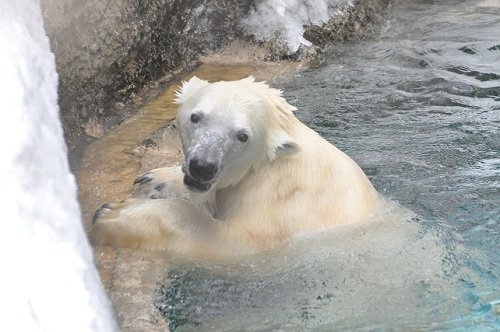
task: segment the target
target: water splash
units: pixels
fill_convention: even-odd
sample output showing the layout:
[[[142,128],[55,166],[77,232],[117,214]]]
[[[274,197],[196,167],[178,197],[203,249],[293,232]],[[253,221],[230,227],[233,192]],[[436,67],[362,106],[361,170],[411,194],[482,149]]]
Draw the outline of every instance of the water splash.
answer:
[[[293,52],[297,51],[300,45],[310,46],[312,44],[303,37],[304,29],[304,25],[321,25],[329,21],[333,16],[342,14],[344,8],[353,4],[353,0],[281,0],[275,1],[266,0],[261,2],[257,5],[256,9],[251,12],[248,17],[242,20],[242,24],[247,33],[253,35],[259,40],[268,40],[277,37],[279,41],[287,45],[289,49]]]

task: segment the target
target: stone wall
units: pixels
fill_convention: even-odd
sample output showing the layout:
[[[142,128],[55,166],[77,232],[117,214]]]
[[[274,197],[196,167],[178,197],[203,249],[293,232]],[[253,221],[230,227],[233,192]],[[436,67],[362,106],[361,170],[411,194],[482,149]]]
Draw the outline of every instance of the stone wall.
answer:
[[[239,23],[260,0],[41,0],[46,30],[50,39],[52,49],[56,56],[57,69],[60,76],[59,91],[59,101],[66,138],[70,139],[83,134],[93,137],[100,137],[106,128],[124,117],[123,110],[120,106],[130,100],[148,84],[168,74],[194,66],[199,56],[218,50],[235,39],[246,39]],[[329,42],[357,38],[362,34],[369,22],[375,21],[389,0],[354,0],[354,6],[322,26],[309,26],[303,35],[314,43],[312,54],[321,51]],[[301,48],[298,53],[288,54],[286,48],[272,40],[261,44],[269,51],[268,61],[285,59],[300,60],[311,53],[311,49],[305,50]]]
[[[197,57],[204,53],[218,49],[241,34],[237,24],[250,8],[251,0],[41,0],[46,28],[56,60],[60,81],[59,93],[61,113],[67,137],[85,132],[92,136],[99,136],[99,130],[94,129],[103,116],[112,116],[120,111],[113,106],[117,102],[125,102],[147,84],[176,69],[183,68],[193,64]]]

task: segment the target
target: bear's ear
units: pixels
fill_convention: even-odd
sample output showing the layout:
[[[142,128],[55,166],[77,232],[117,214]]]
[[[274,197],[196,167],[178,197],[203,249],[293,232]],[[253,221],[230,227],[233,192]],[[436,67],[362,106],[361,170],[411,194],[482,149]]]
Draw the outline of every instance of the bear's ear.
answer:
[[[277,147],[276,154],[277,157],[279,157],[287,155],[292,155],[298,153],[300,149],[299,148],[297,144],[293,141],[287,141],[289,142],[285,142]]]
[[[176,93],[176,97],[175,102],[178,104],[183,104],[187,100],[197,91],[201,88],[202,88],[210,84],[208,81],[202,80],[198,78],[194,75],[188,82],[184,81],[182,85]]]
[[[272,138],[273,142],[274,150],[270,154],[270,159],[273,160],[280,157],[292,155],[297,153],[301,150],[299,146],[287,133],[280,131],[279,133],[275,133]]]

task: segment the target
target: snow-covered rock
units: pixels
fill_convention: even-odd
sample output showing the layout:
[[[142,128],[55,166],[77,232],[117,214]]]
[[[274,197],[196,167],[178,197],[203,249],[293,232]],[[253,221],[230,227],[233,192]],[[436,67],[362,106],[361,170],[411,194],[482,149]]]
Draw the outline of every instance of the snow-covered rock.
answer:
[[[92,253],[81,224],[75,180],[69,169],[61,124],[59,119],[57,99],[57,76],[54,57],[49,48],[49,41],[44,31],[39,2],[35,0],[0,0],[0,221],[0,260],[1,264],[0,283],[0,331],[112,331],[116,329],[108,299],[105,295],[93,262]]]
[[[253,35],[259,40],[263,41],[278,38],[280,42],[285,43],[292,52],[297,51],[301,45],[309,46],[312,44],[303,37],[304,27],[312,24],[317,25],[321,25],[328,22],[333,16],[342,14],[342,9],[353,4],[353,0],[264,0],[259,2],[255,9],[251,11],[250,15],[242,21],[242,25],[246,32]]]

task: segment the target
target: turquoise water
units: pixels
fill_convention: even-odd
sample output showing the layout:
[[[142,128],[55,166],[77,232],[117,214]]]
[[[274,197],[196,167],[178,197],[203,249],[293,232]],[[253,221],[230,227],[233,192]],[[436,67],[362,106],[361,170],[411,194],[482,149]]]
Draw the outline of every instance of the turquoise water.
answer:
[[[497,268],[500,264],[500,35],[500,1],[398,1],[376,39],[336,47],[329,62],[322,68],[305,72],[284,87],[288,99],[300,109],[298,116],[355,159],[364,168],[380,192],[416,212],[433,224],[437,221],[458,232],[467,244],[483,250]],[[302,85],[304,81],[310,88],[305,92]]]
[[[396,1],[378,30],[364,40],[335,46],[324,65],[298,74],[291,80],[282,84],[287,99],[299,108],[297,116],[355,159],[370,177],[378,191],[397,204],[391,204],[370,224],[302,237],[272,251],[222,264],[182,263],[175,264],[158,293],[157,306],[169,321],[172,330],[257,331],[402,331],[499,331],[500,324],[500,1],[428,1]]]

